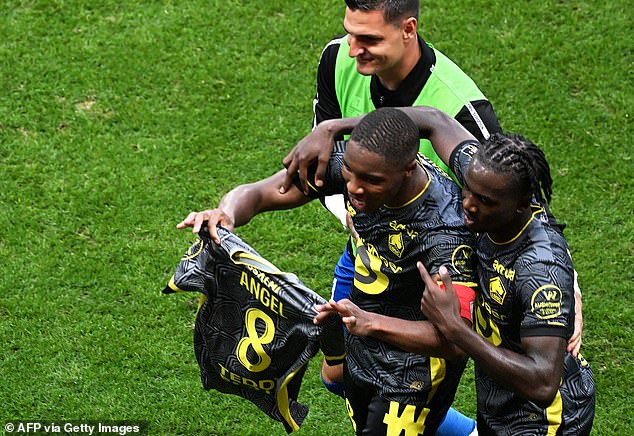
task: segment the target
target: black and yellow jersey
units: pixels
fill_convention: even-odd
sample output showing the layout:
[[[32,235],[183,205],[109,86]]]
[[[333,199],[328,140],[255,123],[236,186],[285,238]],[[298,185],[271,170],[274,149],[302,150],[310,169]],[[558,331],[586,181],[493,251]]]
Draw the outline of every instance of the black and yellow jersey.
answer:
[[[565,239],[559,230],[549,226],[545,210],[535,204],[533,218],[515,239],[505,244],[496,244],[485,234],[479,236],[476,252],[479,262],[480,291],[476,298],[474,321],[476,331],[494,345],[522,353],[521,338],[529,336],[558,336],[567,339],[571,336],[574,326],[573,266]],[[586,434],[590,430],[594,414],[594,382],[591,368],[581,355],[576,359],[566,352],[560,389],[551,405],[544,409],[500,386],[475,363],[478,405],[478,429],[486,429],[494,434],[532,434],[539,435],[562,434]]]
[[[348,198],[341,172],[345,143],[337,143],[330,160],[323,187],[313,192],[315,196],[342,193],[359,237],[356,244],[355,273],[350,299],[363,310],[408,320],[426,320],[420,308],[424,285],[416,265],[420,260],[433,276],[443,264],[447,267],[454,283],[475,287],[475,260],[473,254],[474,238],[464,225],[460,212],[460,190],[444,172],[419,154],[418,163],[427,174],[429,180],[418,195],[399,208],[382,207],[370,214],[356,211]],[[376,390],[383,399],[404,404],[429,406],[429,417],[433,422],[438,417],[442,418],[451,404],[466,361],[454,362],[404,351],[398,347],[371,337],[363,337],[346,334],[346,365],[351,377],[356,385]]]
[[[495,346],[522,353],[521,338],[531,336],[558,336],[567,339],[573,334],[575,312],[574,289],[574,269],[567,243],[559,225],[549,211],[539,204],[534,204],[532,218],[515,238],[504,243],[496,243],[486,234],[478,234],[476,248],[478,264],[477,272],[480,284],[476,298],[473,322],[477,332]],[[566,352],[560,388],[552,404],[546,408],[539,407],[499,385],[475,363],[478,406],[478,430],[480,434],[512,435],[521,434],[541,435],[562,434],[588,434],[592,425],[595,402],[595,386],[591,368],[583,357],[575,358]],[[478,144],[465,142],[454,151],[452,168],[461,181]]]
[[[221,392],[238,395],[251,401],[272,418],[283,423],[288,433],[298,429],[308,412],[308,407],[297,402],[301,382],[309,360],[321,349],[328,360],[336,363],[344,358],[344,347],[341,325],[337,317],[330,317],[326,323],[319,326],[313,324],[313,318],[316,313],[314,306],[327,301],[307,287],[293,274],[282,272],[234,234],[222,228],[217,228],[222,244],[216,245],[210,237],[204,224],[198,240],[184,255],[164,292],[169,293],[182,291],[201,292],[206,297],[196,316],[194,332],[194,350],[200,369],[202,383],[205,389],[215,389]]]

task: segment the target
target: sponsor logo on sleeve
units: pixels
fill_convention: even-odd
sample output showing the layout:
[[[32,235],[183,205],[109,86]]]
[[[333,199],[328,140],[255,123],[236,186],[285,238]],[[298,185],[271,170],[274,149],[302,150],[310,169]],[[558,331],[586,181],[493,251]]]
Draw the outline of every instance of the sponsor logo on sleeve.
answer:
[[[459,245],[454,251],[452,255],[452,265],[456,271],[465,276],[471,276],[473,273],[473,263],[472,258],[474,254],[472,247],[465,245]]]
[[[547,285],[539,288],[534,292],[531,300],[532,310],[536,316],[542,319],[551,319],[561,315],[562,307],[562,293],[560,289],[553,285]]]

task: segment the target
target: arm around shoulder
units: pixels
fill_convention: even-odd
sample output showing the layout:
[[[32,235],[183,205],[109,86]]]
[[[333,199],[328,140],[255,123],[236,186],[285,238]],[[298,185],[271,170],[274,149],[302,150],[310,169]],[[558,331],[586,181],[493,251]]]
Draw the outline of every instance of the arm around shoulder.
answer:
[[[400,107],[399,109],[406,113],[414,122],[420,131],[422,137],[429,139],[436,152],[443,162],[448,165],[452,152],[460,143],[470,140],[475,140],[476,138],[456,120],[444,112],[432,107],[426,106]]]

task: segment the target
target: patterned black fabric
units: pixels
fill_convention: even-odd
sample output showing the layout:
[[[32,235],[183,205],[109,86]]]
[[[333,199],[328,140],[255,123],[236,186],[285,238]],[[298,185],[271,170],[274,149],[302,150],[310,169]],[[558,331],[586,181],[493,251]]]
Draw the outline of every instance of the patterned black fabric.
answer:
[[[204,225],[199,240],[184,255],[174,276],[163,292],[168,293],[182,291],[201,292],[207,297],[197,315],[194,332],[194,347],[204,388],[241,396],[251,401],[272,418],[283,423],[288,432],[298,430],[308,412],[308,407],[296,401],[307,363],[321,348],[326,356],[334,361],[343,359],[344,349],[341,326],[337,317],[331,317],[328,324],[320,326],[313,325],[314,305],[326,303],[323,298],[302,284],[295,275],[280,271],[234,234],[222,228],[218,228],[222,244],[216,245],[210,238]]]
[[[493,243],[486,233],[478,236],[476,248],[478,263],[479,292],[475,301],[474,326],[479,334],[496,346],[522,353],[521,338],[529,336],[559,336],[567,339],[572,335],[574,327],[574,270],[567,243],[558,224],[547,208],[534,203],[532,220],[517,237],[505,244]],[[559,392],[550,407],[542,408],[497,384],[487,373],[475,365],[478,403],[478,430],[480,434],[510,435],[527,434],[533,435],[568,434],[580,435],[589,434],[593,422],[595,407],[595,386],[591,367],[581,355],[576,359],[566,352]],[[452,155],[452,168],[462,183],[470,161],[477,148],[477,143],[467,141],[456,148]]]
[[[338,141],[331,156],[323,188],[310,193],[315,196],[342,193],[359,238],[356,246],[355,273],[350,300],[366,311],[408,320],[426,320],[420,308],[424,285],[416,265],[420,260],[433,276],[441,266],[445,264],[453,281],[469,287],[475,287],[475,258],[473,254],[474,238],[463,223],[459,188],[445,173],[420,154],[418,162],[429,178],[429,182],[417,197],[407,204],[397,208],[382,207],[370,214],[356,211],[349,200],[341,172],[346,143]],[[367,390],[377,393],[383,400],[404,405],[424,406],[430,410],[423,419],[427,434],[433,434],[452,403],[465,364],[465,360],[453,361],[411,353],[376,338],[346,334],[346,364],[352,383],[346,382],[346,395],[355,395],[351,389]],[[358,397],[372,398],[363,391]],[[361,431],[361,421],[357,423],[357,431]],[[355,414],[362,414],[362,410],[354,410]]]
[[[495,345],[521,353],[521,338],[527,336],[560,336],[568,340],[574,330],[574,316],[573,268],[565,239],[559,230],[550,226],[544,209],[535,204],[533,219],[518,238],[507,244],[494,244],[486,234],[479,237],[477,251],[479,262],[478,273],[482,289],[476,299],[474,324],[478,333]],[[567,352],[559,392],[550,406],[546,408],[539,407],[500,386],[475,364],[478,402],[478,427],[495,434],[532,434],[536,435],[559,434],[589,434],[594,416],[594,384],[592,370],[583,357],[575,359]]]

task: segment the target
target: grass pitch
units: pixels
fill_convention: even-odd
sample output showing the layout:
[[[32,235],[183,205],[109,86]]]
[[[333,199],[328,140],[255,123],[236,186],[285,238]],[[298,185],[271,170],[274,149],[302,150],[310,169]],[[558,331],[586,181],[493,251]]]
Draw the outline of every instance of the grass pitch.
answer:
[[[159,294],[193,236],[174,227],[189,211],[212,207],[230,187],[275,173],[285,152],[310,129],[316,67],[323,44],[342,31],[343,4],[341,0],[278,2],[274,1],[92,2],[60,1],[3,1],[0,16],[0,291],[0,399],[0,420],[146,420],[151,434],[283,435],[285,430],[243,399],[202,390],[190,338],[196,301],[183,295],[165,296]],[[598,393],[595,435],[633,434],[634,373],[630,355],[634,342],[631,294],[634,249],[632,135],[632,11],[623,2],[527,2],[440,2],[423,2],[420,32],[472,76],[494,105],[505,129],[519,132],[543,146],[551,164],[555,189],[552,210],[568,227],[567,234],[584,293],[584,354],[594,368]],[[347,237],[332,217],[315,203],[300,210],[265,214],[238,231],[241,236],[282,269],[295,272],[306,284],[327,297],[333,268]],[[299,399],[312,407],[300,435],[352,434],[343,404],[320,386],[317,358],[308,370]],[[454,406],[473,417],[475,401],[471,370],[464,377]]]

